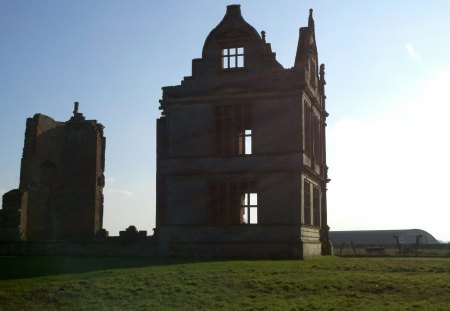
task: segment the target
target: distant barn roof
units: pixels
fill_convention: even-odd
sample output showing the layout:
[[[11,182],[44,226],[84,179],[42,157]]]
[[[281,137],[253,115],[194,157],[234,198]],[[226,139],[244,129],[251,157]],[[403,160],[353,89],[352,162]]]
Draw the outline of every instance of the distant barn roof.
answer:
[[[403,244],[412,244],[416,242],[416,237],[421,234],[420,244],[435,244],[440,243],[431,234],[423,230],[417,229],[404,229],[402,230],[375,230],[353,231],[330,231],[329,235],[331,240],[334,245],[341,245],[344,241],[348,243],[361,244],[369,245],[373,244],[377,245],[390,244],[395,244],[394,236],[399,236],[399,242]]]

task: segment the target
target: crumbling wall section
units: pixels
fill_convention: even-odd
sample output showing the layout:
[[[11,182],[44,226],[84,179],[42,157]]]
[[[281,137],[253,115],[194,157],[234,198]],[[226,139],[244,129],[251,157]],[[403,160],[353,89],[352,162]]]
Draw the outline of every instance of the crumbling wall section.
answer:
[[[15,189],[8,192],[3,195],[3,207],[0,211],[0,240],[7,240],[14,241],[21,240],[26,238],[27,212],[27,197],[28,193],[19,189]]]
[[[75,103],[74,115],[68,122],[60,122],[41,114],[37,114],[27,119],[21,169],[19,189],[14,191],[26,194],[26,199],[19,200],[11,198],[19,208],[9,209],[4,204],[2,213],[8,220],[8,225],[0,225],[1,228],[8,226],[16,227],[20,232],[18,239],[24,239],[37,241],[50,240],[89,240],[94,238],[97,231],[103,228],[103,197],[105,158],[105,146],[106,140],[103,133],[104,126],[94,120],[86,120],[82,114],[78,112],[78,103]],[[11,215],[20,210],[22,211],[19,218]],[[15,235],[11,233],[7,237],[4,233],[5,239],[12,239]],[[12,218],[18,220],[13,224]]]

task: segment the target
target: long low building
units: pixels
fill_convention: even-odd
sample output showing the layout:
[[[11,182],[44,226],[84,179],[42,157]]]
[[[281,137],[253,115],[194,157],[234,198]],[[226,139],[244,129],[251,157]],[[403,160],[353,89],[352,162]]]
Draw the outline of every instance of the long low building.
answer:
[[[330,231],[329,235],[331,241],[335,246],[344,243],[342,242],[367,245],[380,245],[395,244],[396,242],[395,236],[397,237],[400,244],[412,244],[416,243],[416,239],[420,236],[419,240],[420,244],[439,244],[439,241],[426,231],[419,229],[404,229],[400,230],[373,230],[351,231]]]

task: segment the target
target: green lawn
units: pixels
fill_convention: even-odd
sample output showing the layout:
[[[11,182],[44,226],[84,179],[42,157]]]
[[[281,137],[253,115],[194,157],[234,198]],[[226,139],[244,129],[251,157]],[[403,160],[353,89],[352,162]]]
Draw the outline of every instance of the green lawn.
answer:
[[[293,260],[273,261],[264,260],[232,261],[207,261],[153,260],[138,258],[100,258],[0,257],[0,310],[208,310],[215,309],[238,310],[450,310],[450,258],[348,258],[326,257],[302,261]]]

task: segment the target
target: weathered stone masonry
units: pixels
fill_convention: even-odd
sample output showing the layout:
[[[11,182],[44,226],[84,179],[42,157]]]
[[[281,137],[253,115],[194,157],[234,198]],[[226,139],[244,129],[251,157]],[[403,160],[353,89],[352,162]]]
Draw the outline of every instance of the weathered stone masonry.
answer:
[[[325,122],[326,116],[324,86],[324,65],[319,66],[313,19],[311,9],[307,27],[301,27],[294,67],[286,70],[278,63],[264,32],[260,34],[242,18],[239,5],[229,5],[224,19],[209,34],[204,45],[201,58],[192,60],[192,76],[185,77],[179,86],[164,87],[160,107],[162,115],[157,121],[157,239],[169,255],[237,257],[295,257],[300,258],[329,253],[326,199],[327,170],[325,147]]]
[[[157,193],[155,234],[151,237],[131,226],[116,238],[107,238],[107,230],[102,230],[105,140],[102,125],[93,120],[85,120],[76,103],[73,116],[68,122],[59,122],[40,114],[28,119],[27,123],[19,189],[12,190],[3,196],[3,208],[0,212],[0,254],[130,256],[170,257],[175,256],[202,257],[271,257],[302,258],[331,253],[328,235],[326,193],[327,177],[325,130],[327,113],[325,107],[325,78],[324,65],[319,66],[312,9],[309,16],[308,26],[300,28],[296,57],[293,68],[285,69],[277,61],[264,31],[260,34],[242,18],[239,5],[229,5],[224,19],[210,33],[205,42],[201,58],[192,61],[192,76],[184,78],[180,85],[163,88],[163,97],[160,102],[162,114],[157,123]]]
[[[7,240],[89,240],[94,238],[96,232],[102,228],[103,212],[103,203],[105,139],[103,135],[103,126],[95,120],[85,120],[84,116],[78,112],[78,103],[75,103],[74,115],[68,122],[58,122],[47,116],[39,114],[27,119],[19,188],[6,193],[3,197],[3,208],[0,212],[0,239]]]

